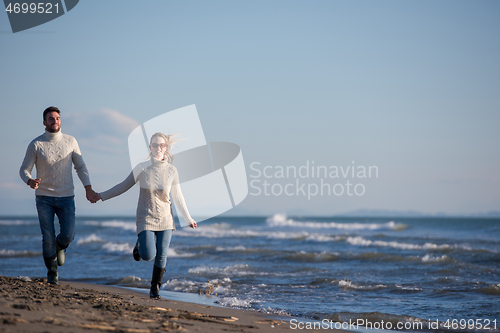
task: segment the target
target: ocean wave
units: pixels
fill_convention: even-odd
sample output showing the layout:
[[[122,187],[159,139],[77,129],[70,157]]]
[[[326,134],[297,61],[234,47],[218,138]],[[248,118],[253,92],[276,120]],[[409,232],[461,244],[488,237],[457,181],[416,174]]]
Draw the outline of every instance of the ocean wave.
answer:
[[[202,275],[208,274],[227,275],[243,275],[254,274],[248,264],[243,264],[245,265],[239,264],[241,265],[234,265],[223,267],[214,267],[200,266],[193,268],[189,269],[189,273],[193,274]]]
[[[231,288],[232,284],[231,279],[226,277],[221,279],[218,278],[210,280],[204,283],[187,280],[180,280],[174,279],[166,281],[162,286],[162,290],[168,290],[181,292],[194,293],[209,295],[213,295],[217,296],[230,294],[234,290]]]
[[[150,280],[140,279],[142,278],[135,276],[131,275],[120,279],[114,282],[113,284],[129,287],[142,288],[149,288],[151,283]]]
[[[289,255],[285,257],[285,259],[294,261],[305,262],[313,262],[317,263],[326,262],[330,262],[339,260],[339,255],[337,254],[325,252],[316,252],[308,253],[304,251],[299,251],[301,252],[294,253]]]
[[[196,253],[180,253],[175,250],[175,248],[169,246],[167,256],[170,258],[176,257],[183,258],[193,257],[197,255]]]
[[[31,225],[37,225],[39,224],[38,220],[0,220],[0,225],[3,226],[12,226]]]
[[[180,291],[193,293],[196,292],[197,287],[197,283],[193,281],[185,280],[172,279],[167,281],[162,285],[164,290],[165,289],[175,291]]]
[[[432,257],[431,255],[427,254],[421,258],[421,261],[425,263],[432,263],[447,262],[451,260],[451,258],[446,255],[444,255],[436,257]]]
[[[310,240],[320,242],[325,242],[340,241],[345,240],[345,237],[343,236],[334,235],[320,234],[310,234],[305,237],[306,240]]]
[[[422,288],[411,286],[404,286],[400,284],[396,284],[395,287],[399,290],[413,292],[418,292],[423,290]]]
[[[273,216],[266,219],[268,226],[273,227],[295,227],[315,229],[329,229],[352,230],[376,230],[383,229],[397,231],[407,230],[408,226],[404,224],[392,221],[385,223],[347,223],[325,222],[314,222],[310,221],[302,222],[291,219],[287,219],[286,215],[282,214],[274,214]]]
[[[80,245],[92,243],[103,243],[107,241],[99,237],[95,234],[92,234],[86,237],[80,238],[79,238],[77,242],[77,245]]]
[[[195,232],[190,230],[186,231],[182,230],[178,230],[175,232],[175,236],[188,237],[195,237],[218,238],[224,238],[228,237],[235,238],[258,237],[264,234],[259,232],[250,230],[226,229],[213,228],[211,224],[206,226],[199,226]]]
[[[214,249],[218,252],[258,252],[259,250],[260,249],[246,248],[245,246],[241,246],[227,247],[218,246]]]
[[[250,300],[242,300],[235,297],[223,297],[215,301],[215,303],[217,303],[224,307],[245,308],[249,308],[251,307],[253,302]]]
[[[114,221],[105,221],[101,222],[97,221],[87,221],[83,222],[84,225],[97,226],[112,228],[121,228],[125,230],[136,231],[136,223],[134,222],[128,222],[116,220]]]
[[[110,242],[103,245],[102,248],[112,253],[124,253],[131,254],[133,250],[134,246],[128,243],[116,243]]]
[[[402,243],[394,241],[389,241],[391,242],[377,240],[377,241],[368,240],[359,236],[354,237],[347,237],[346,240],[349,244],[353,245],[366,246],[371,246],[388,247],[400,249],[405,250],[447,250],[452,249],[455,247],[448,244],[439,245],[431,243],[426,243],[422,245],[418,244]]]
[[[500,284],[492,284],[492,285],[478,289],[476,290],[479,292],[488,295],[500,295]]]
[[[222,267],[198,266],[197,267],[189,269],[188,273],[208,278],[235,277],[252,277],[275,276],[283,276],[285,273],[277,272],[267,272],[260,269],[256,269],[246,264],[239,264]],[[289,273],[285,276],[292,276]],[[310,269],[305,269],[306,271],[310,271]]]
[[[362,285],[356,284],[349,280],[341,280],[337,282],[340,288],[347,289],[362,290],[369,291],[374,290],[387,288],[387,286],[382,284],[364,285]]]
[[[24,250],[20,251],[3,249],[1,250],[0,251],[0,257],[4,258],[15,257],[28,257],[39,256],[43,253],[40,251],[30,251]]]
[[[354,256],[354,259],[363,261],[364,260],[370,261],[372,260],[390,262],[395,262],[404,261],[408,259],[406,258],[398,255],[382,253],[383,252],[363,252],[365,253],[358,254]]]
[[[310,234],[304,231],[298,232],[292,232],[282,231],[278,232],[274,231],[257,231],[245,229],[246,230],[234,229],[220,229],[214,228],[210,225],[206,226],[202,226],[198,227],[196,232],[190,231],[191,230],[186,231],[180,230],[175,233],[176,236],[187,237],[194,237],[217,238],[253,238],[262,237],[270,239],[289,239],[302,240],[307,238]]]

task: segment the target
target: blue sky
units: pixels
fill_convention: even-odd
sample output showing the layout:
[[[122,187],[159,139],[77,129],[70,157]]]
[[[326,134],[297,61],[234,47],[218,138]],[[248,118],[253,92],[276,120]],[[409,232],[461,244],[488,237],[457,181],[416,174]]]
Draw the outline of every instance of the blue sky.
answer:
[[[496,1],[108,1],[86,0],[61,17],[38,27],[15,34],[11,32],[6,13],[0,14],[0,107],[4,124],[1,134],[0,215],[36,214],[33,192],[20,180],[18,170],[29,142],[43,132],[41,112],[48,106],[56,104],[62,111],[63,132],[74,135],[79,141],[95,190],[102,191],[121,181],[131,171],[127,150],[127,135],[137,125],[165,112],[196,103],[207,141],[226,141],[240,144],[249,176],[254,174],[249,165],[256,161],[261,166],[302,166],[308,162],[326,166],[378,166],[379,178],[351,179],[351,183],[362,183],[367,191],[361,196],[318,195],[309,199],[301,195],[250,195],[233,213],[331,215],[362,209],[407,211],[413,210],[428,214],[444,213],[458,215],[500,210],[500,93],[500,3]],[[134,215],[138,189],[109,202],[92,205],[84,201],[84,191],[75,177],[78,214]],[[297,179],[267,179],[273,184],[283,186]],[[345,183],[348,179],[324,179],[330,184]],[[308,184],[319,183],[321,179],[298,179]]]

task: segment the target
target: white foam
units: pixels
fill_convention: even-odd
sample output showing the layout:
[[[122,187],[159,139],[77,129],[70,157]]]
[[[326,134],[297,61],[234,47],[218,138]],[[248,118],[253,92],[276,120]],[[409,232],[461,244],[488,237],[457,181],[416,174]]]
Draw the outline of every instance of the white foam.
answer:
[[[83,238],[79,238],[77,242],[77,245],[79,245],[91,243],[102,243],[106,242],[105,240],[99,237],[95,234],[92,234],[88,236]]]
[[[30,225],[37,225],[40,223],[36,220],[0,220],[0,225],[7,226],[11,226]]]
[[[396,284],[395,287],[401,290],[416,291],[420,291],[424,289],[416,287],[406,287],[399,284]]]
[[[217,246],[216,249],[216,251],[221,252],[235,252],[239,251],[239,252],[243,251],[252,250],[254,249],[247,249],[246,247],[242,246],[229,247],[225,247]]]
[[[172,279],[167,281],[163,284],[164,289],[172,290],[174,291],[195,292],[197,291],[196,283],[192,281],[180,281],[176,279]]]
[[[136,223],[134,222],[114,221],[103,221],[105,222],[101,222],[101,226],[106,227],[121,228],[125,230],[137,231],[136,230]]]
[[[356,237],[347,237],[346,240],[349,244],[353,245],[366,246],[375,246],[396,248],[406,250],[440,250],[449,249],[453,247],[446,244],[439,245],[430,243],[426,243],[422,245],[417,244],[405,243],[401,243],[394,241],[389,242],[376,240],[376,241],[368,240],[358,236]]]
[[[223,295],[228,294],[232,291],[231,287],[232,283],[231,279],[227,278],[217,279],[209,280],[203,283],[186,280],[182,280],[182,281],[175,279],[170,280],[164,283],[163,288],[169,290],[186,292],[191,293],[205,293],[209,290],[210,294],[219,295]]]
[[[301,222],[286,218],[286,215],[282,214],[276,214],[266,219],[267,224],[271,227],[294,227],[316,229],[329,229],[352,230],[376,230],[380,229],[399,230],[404,230],[407,226],[403,224],[397,223],[393,221],[385,223],[347,223],[325,222],[311,222],[313,221],[305,222]]]
[[[20,251],[3,249],[1,250],[0,251],[0,257],[21,257],[36,256],[41,254],[41,252],[37,252],[25,250]]]
[[[172,257],[176,257],[183,258],[192,257],[196,255],[195,253],[178,253],[174,248],[170,247],[168,249],[167,257],[171,258]]]
[[[105,248],[108,252],[119,253],[132,253],[134,246],[133,246],[128,243],[116,243],[110,242],[103,245],[104,250]]]
[[[259,237],[264,237],[270,239],[299,239],[307,237],[309,233],[304,231],[298,232],[294,232],[282,231],[278,232],[262,231],[257,231],[245,229],[244,230],[234,229],[225,229],[213,228],[209,224],[209,226],[199,226],[195,232],[189,230],[187,231],[182,230],[176,231],[175,235],[183,237],[195,237],[218,238],[236,238]]]
[[[346,289],[366,290],[373,290],[377,289],[386,288],[387,286],[382,284],[372,285],[366,285],[368,286],[354,284],[352,281],[348,280],[340,280],[338,283],[339,286]]]
[[[139,277],[135,277],[137,276],[129,275],[131,276],[127,276],[118,281],[118,284],[128,284],[136,282],[140,282],[143,280]]]
[[[442,262],[448,260],[449,258],[447,255],[443,255],[439,257],[432,257],[431,255],[427,254],[425,256],[421,258],[422,262],[429,263],[433,263]]]
[[[336,241],[345,239],[344,237],[335,235],[315,234],[309,234],[306,238],[306,240],[311,240],[319,242],[325,242]]]
[[[251,271],[248,265],[234,265],[223,267],[214,267],[200,266],[193,268],[189,269],[189,273],[193,274],[202,275],[208,274],[221,275],[235,275],[239,276],[259,274],[265,274],[265,272],[261,272],[257,273]]]
[[[249,300],[242,300],[235,297],[224,297],[215,302],[218,303],[223,306],[228,307],[247,308],[251,307],[251,301]]]

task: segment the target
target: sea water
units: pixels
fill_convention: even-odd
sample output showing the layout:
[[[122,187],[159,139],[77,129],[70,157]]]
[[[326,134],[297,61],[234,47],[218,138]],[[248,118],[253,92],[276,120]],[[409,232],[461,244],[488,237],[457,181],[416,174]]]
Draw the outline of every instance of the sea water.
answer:
[[[500,332],[500,220],[468,218],[350,218],[330,217],[298,218],[278,214],[268,217],[219,217],[201,222],[195,230],[179,227],[174,232],[168,255],[167,269],[161,289],[165,291],[209,295],[218,305],[300,317],[335,323],[363,320],[375,323],[425,323],[430,331],[437,329],[428,325],[439,322],[439,330]],[[131,253],[137,239],[134,218],[112,217],[77,218],[75,239],[66,252],[66,264],[59,268],[60,279],[149,289],[153,262],[135,262]],[[40,229],[36,218],[0,217],[0,275],[42,277],[47,274],[42,259]],[[479,324],[489,323],[489,329],[479,329]]]

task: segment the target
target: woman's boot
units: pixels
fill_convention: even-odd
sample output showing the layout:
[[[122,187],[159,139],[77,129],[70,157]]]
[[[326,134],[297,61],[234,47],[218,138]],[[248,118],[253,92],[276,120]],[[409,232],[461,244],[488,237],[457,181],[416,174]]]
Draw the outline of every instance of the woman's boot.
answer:
[[[47,281],[48,283],[57,285],[58,283],[58,267],[57,256],[54,256],[54,257],[50,259],[44,258],[44,261],[46,266],[48,270],[47,275]]]
[[[159,292],[164,272],[167,270],[164,268],[158,268],[157,266],[153,266],[153,271],[151,285],[150,294],[150,298],[158,299],[162,299],[161,298],[159,294]]]

